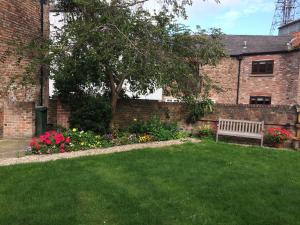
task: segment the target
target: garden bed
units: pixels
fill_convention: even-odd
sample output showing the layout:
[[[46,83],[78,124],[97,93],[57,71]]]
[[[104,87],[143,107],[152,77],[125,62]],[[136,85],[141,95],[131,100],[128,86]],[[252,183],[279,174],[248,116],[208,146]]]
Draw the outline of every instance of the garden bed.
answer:
[[[189,138],[185,138],[187,139],[174,140],[154,142],[145,143],[131,144],[111,147],[105,148],[101,148],[85,150],[78,151],[66,152],[63,154],[59,154],[37,155],[33,155],[27,156],[20,158],[14,158],[4,159],[0,160],[0,166],[4,166],[18,164],[22,164],[36,162],[44,162],[57,160],[61,159],[74,158],[85,156],[114,153],[117,152],[124,152],[128,151],[141,149],[146,148],[153,148],[169,146],[174,145],[179,145],[186,142],[196,143],[201,141],[199,139]]]

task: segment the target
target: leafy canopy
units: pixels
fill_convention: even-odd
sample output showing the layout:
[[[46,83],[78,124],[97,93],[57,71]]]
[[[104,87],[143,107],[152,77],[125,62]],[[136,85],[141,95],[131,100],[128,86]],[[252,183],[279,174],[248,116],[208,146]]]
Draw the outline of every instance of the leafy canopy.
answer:
[[[56,89],[60,95],[67,95],[71,93],[77,93],[96,92],[100,90],[106,90],[111,94],[119,94],[124,87],[124,81],[129,90],[138,94],[144,94],[148,92],[153,92],[157,87],[171,86],[172,94],[191,95],[200,86],[199,66],[209,64],[215,64],[225,55],[220,41],[221,31],[214,29],[209,32],[199,29],[195,32],[191,31],[188,27],[176,24],[174,18],[180,13],[184,14],[184,4],[176,1],[167,1],[160,12],[151,13],[142,6],[131,7],[139,1],[113,1],[83,0],[69,1],[59,1],[58,7],[62,11],[67,12],[64,16],[64,26],[55,33],[55,41],[52,46],[53,57],[52,62],[55,66],[53,71]],[[168,3],[173,6],[174,11],[169,12]]]

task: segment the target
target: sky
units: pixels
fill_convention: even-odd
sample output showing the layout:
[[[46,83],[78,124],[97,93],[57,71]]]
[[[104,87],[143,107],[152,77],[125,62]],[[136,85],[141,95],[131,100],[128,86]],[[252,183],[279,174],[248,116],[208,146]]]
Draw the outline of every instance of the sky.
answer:
[[[198,25],[205,29],[214,27],[215,28],[221,28],[224,33],[229,34],[269,35],[274,13],[275,9],[275,0],[220,0],[220,3],[217,3],[213,0],[194,0],[192,6],[187,9],[188,15],[188,19],[184,23],[194,29]]]

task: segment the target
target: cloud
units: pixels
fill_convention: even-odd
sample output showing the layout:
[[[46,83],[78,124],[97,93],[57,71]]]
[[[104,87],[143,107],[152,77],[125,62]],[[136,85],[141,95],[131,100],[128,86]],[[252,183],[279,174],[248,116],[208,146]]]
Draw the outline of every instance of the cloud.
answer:
[[[220,26],[222,23],[223,27],[229,28],[233,28],[239,19],[241,18],[242,14],[241,12],[235,10],[232,10],[228,11],[224,14],[218,17],[219,22]]]

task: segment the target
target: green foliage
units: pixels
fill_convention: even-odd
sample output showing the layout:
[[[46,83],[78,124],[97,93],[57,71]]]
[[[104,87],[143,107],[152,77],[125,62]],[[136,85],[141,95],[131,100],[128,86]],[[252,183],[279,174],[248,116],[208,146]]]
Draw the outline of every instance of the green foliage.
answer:
[[[206,65],[214,65],[225,55],[222,42],[222,32],[217,29],[206,30],[200,29],[194,31],[186,26],[176,23],[175,16],[185,16],[185,6],[192,4],[190,0],[166,0],[161,2],[161,9],[153,13],[141,3],[138,7],[132,7],[141,2],[135,0],[125,1],[70,0],[56,0],[56,8],[58,12],[68,12],[63,14],[63,26],[54,30],[54,41],[36,39],[27,49],[28,55],[35,56],[27,67],[36,68],[30,64],[41,65],[50,65],[51,77],[55,82],[56,94],[60,97],[95,95],[99,93],[105,93],[111,98],[112,118],[115,114],[117,100],[125,88],[138,95],[152,92],[161,87],[169,87],[173,95],[181,95],[195,97],[194,93],[199,93],[203,91],[204,77],[200,72],[199,67]]]
[[[84,97],[78,98],[73,98],[68,102],[71,106],[71,112],[70,123],[71,127],[77,128],[81,130],[90,131],[97,133],[103,134],[108,131],[109,123],[111,119],[111,110],[109,102],[105,98],[97,96],[88,96]]]
[[[64,132],[64,135],[70,137],[71,140],[70,145],[71,150],[74,151],[82,150],[87,149],[98,148],[102,147],[102,143],[101,145],[102,140],[101,136],[97,135],[94,133],[90,131],[84,132],[86,131],[77,131],[79,130],[75,128],[71,129],[73,130],[69,129]]]
[[[210,125],[206,124],[207,125],[202,125],[196,128],[193,133],[200,137],[204,137],[213,138],[215,133],[215,132],[214,128]]]
[[[188,115],[186,121],[189,123],[195,123],[195,122],[200,120],[204,115],[208,113],[212,113],[214,109],[213,106],[214,106],[214,102],[210,99],[205,97],[200,100],[199,100],[192,98],[186,98],[185,101],[186,105],[187,103]]]
[[[131,133],[142,134],[148,134],[152,135],[154,140],[160,141],[164,141],[166,140],[183,138],[187,136],[184,132],[180,131],[176,123],[163,122],[158,118],[160,117],[153,117],[147,121],[143,121],[135,119],[134,120],[131,125],[129,125],[126,129],[127,131]]]

